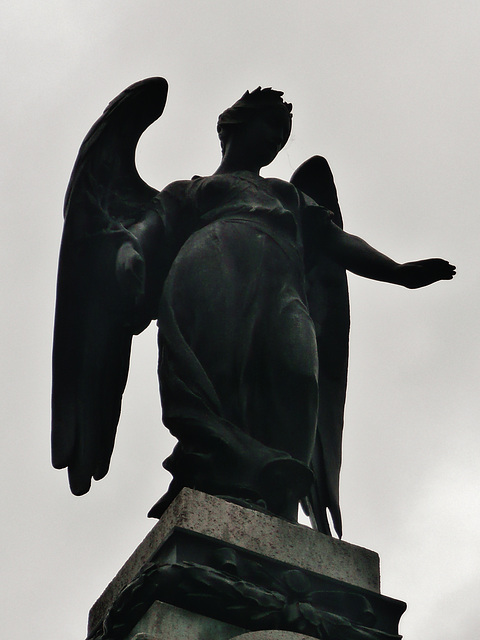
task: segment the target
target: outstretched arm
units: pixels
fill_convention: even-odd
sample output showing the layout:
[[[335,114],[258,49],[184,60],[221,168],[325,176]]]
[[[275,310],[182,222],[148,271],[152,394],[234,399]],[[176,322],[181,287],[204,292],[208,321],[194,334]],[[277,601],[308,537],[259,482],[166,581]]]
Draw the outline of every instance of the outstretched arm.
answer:
[[[348,270],[366,278],[397,284],[413,289],[423,287],[440,280],[451,280],[455,274],[455,267],[443,259],[435,258],[400,264],[370,246],[361,238],[348,234],[331,222],[326,233],[324,248],[325,253],[338,262]]]

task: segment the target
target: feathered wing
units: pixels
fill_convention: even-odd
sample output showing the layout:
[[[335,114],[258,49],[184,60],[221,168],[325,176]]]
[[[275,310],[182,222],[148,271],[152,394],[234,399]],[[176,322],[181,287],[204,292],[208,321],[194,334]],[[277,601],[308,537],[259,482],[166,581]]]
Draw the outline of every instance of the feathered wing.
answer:
[[[128,372],[132,335],[144,329],[152,318],[148,299],[136,300],[120,286],[116,276],[115,267],[118,250],[126,241],[135,244],[136,238],[128,229],[145,218],[157,205],[155,199],[158,192],[142,181],[135,167],[135,152],[138,140],[145,129],[162,114],[166,102],[167,84],[163,78],[151,78],[132,85],[111,102],[87,135],[80,149],[66,194],[64,213],[65,219],[59,263],[53,354],[52,421],[52,461],[56,468],[68,467],[70,484],[73,493],[80,495],[90,490],[91,478],[100,479],[107,473]]]
[[[347,375],[349,328],[349,303],[347,282],[345,270],[327,257],[320,255],[313,266],[307,265],[307,294],[310,313],[316,330],[319,367],[319,409],[316,444],[313,460],[314,485],[306,501],[306,509],[316,528],[323,533],[330,533],[326,509],[330,511],[337,535],[342,536],[342,526],[339,502],[339,476],[340,472],[343,422]],[[291,181],[297,188],[334,214],[333,220],[339,227],[344,228],[332,173],[326,160],[319,156],[314,156],[301,165],[293,175]]]

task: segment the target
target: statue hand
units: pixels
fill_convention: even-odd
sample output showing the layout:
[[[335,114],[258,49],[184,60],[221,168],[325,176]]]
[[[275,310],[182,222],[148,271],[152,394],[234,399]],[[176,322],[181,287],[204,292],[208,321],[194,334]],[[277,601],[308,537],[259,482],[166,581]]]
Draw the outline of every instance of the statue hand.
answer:
[[[125,293],[135,298],[139,296],[143,295],[145,287],[145,261],[130,242],[126,242],[120,248],[117,255],[116,264],[116,273],[117,279]]]
[[[398,283],[410,289],[415,289],[429,285],[440,280],[451,280],[454,276],[456,272],[455,266],[440,258],[432,258],[423,260],[401,264],[398,271]]]

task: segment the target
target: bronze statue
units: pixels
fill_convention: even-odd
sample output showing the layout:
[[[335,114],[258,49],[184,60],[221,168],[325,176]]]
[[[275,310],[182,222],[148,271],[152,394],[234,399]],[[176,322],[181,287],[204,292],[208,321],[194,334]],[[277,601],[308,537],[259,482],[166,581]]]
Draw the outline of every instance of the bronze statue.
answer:
[[[127,375],[132,337],[158,317],[159,335],[159,377],[164,423],[179,442],[164,465],[174,476],[168,492],[149,513],[158,518],[184,485],[296,521],[299,500],[320,532],[330,533],[326,514],[329,509],[338,535],[342,535],[338,488],[348,352],[349,311],[345,269],[366,277],[415,288],[453,277],[456,269],[440,258],[399,264],[344,231],[332,175],[324,158],[314,157],[300,167],[289,182],[259,176],[259,169],[270,164],[289,137],[292,115],[280,92],[261,88],[246,94],[218,118],[218,131],[222,147],[222,161],[214,175],[171,183],[161,193],[143,183],[135,168],[135,150],[140,135],[164,110],[168,83],[159,77],[135,83],[116,98],[92,128],[81,147],[66,194],[65,221],[59,269],[53,363],[53,465],[58,468],[68,467],[71,490],[78,495],[88,492],[92,477],[98,480],[107,474]]]

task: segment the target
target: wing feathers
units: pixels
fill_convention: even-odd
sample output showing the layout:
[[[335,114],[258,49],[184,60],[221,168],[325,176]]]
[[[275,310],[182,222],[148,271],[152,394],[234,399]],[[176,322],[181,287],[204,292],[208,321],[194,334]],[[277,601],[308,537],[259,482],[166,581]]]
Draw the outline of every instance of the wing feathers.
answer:
[[[115,274],[116,255],[123,243],[133,239],[125,227],[144,218],[157,192],[139,177],[135,164],[135,150],[140,135],[164,110],[168,85],[163,78],[150,78],[129,87],[111,102],[100,119],[94,124],[80,148],[65,198],[65,223],[59,262],[53,357],[52,420],[52,461],[55,468],[68,467],[72,493],[80,495],[90,490],[91,478],[100,479],[107,473],[114,442],[124,388],[127,380],[132,334],[138,331],[140,313],[133,300],[121,290]]]
[[[337,535],[342,536],[342,524],[339,503],[339,476],[341,461],[341,449],[348,355],[349,315],[348,291],[345,270],[324,256],[318,256],[313,262],[315,266],[307,273],[309,310],[316,329],[319,366],[319,409],[316,446],[312,462],[315,482],[307,501],[307,509],[318,530],[326,534],[330,533],[326,509],[330,511]],[[317,203],[333,212],[335,224],[343,229],[343,223],[332,173],[326,160],[320,156],[314,156],[301,165],[290,179],[292,183]]]

